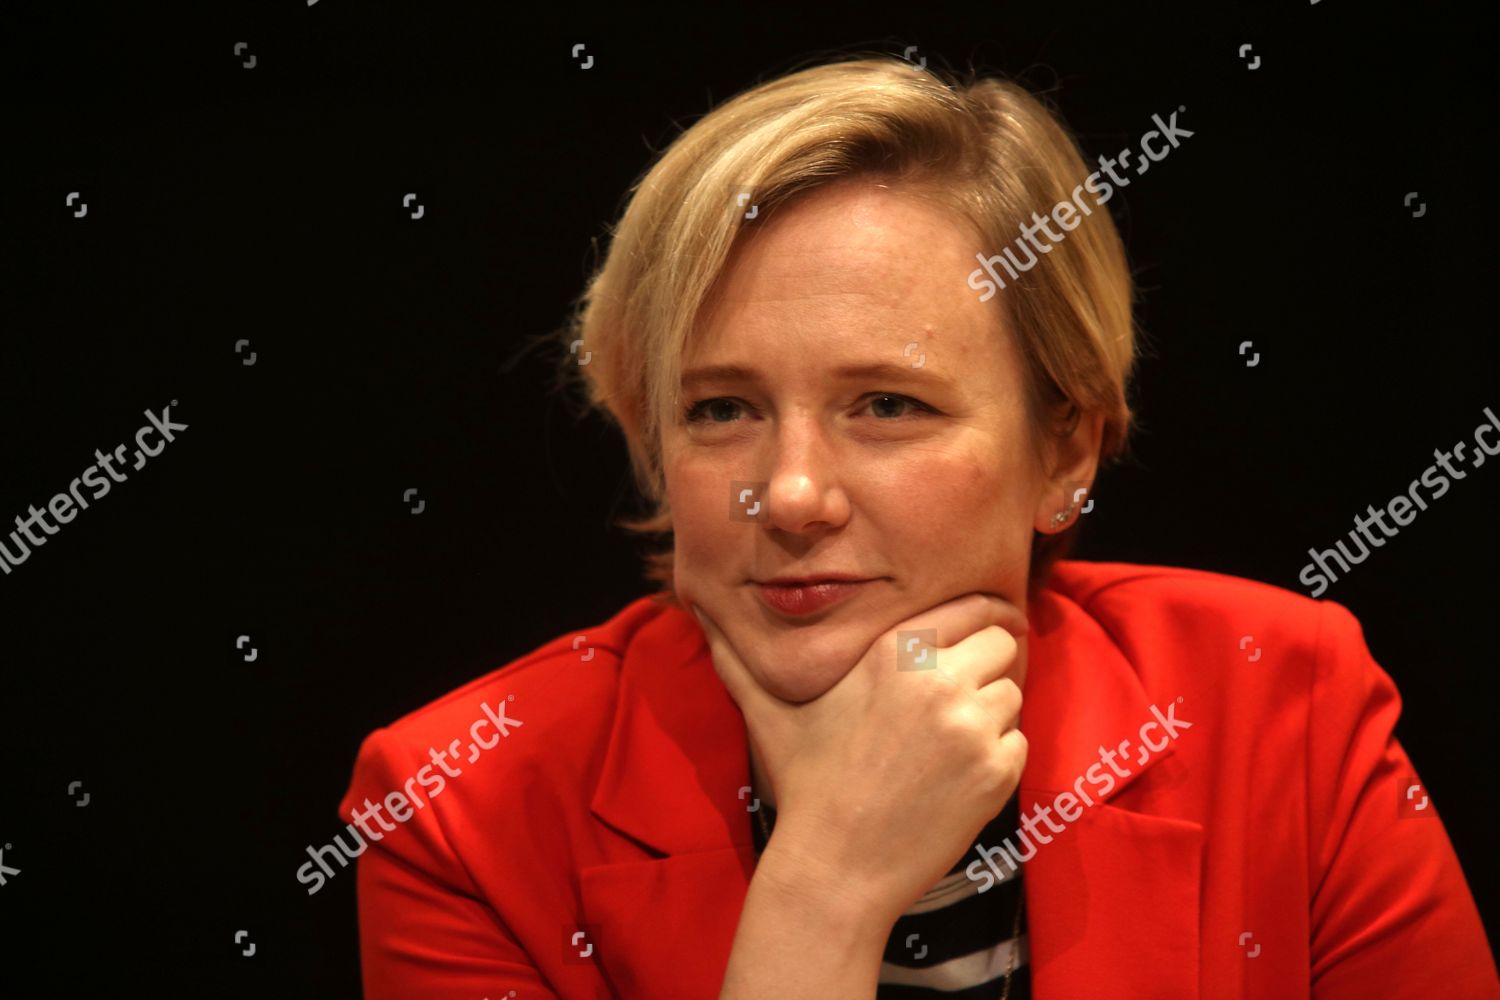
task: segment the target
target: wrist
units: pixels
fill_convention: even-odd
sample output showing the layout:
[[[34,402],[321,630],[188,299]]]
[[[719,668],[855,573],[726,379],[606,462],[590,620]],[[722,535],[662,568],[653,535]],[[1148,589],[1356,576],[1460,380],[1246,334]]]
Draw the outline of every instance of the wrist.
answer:
[[[753,876],[768,893],[787,906],[816,919],[827,928],[836,929],[855,942],[865,941],[882,952],[898,914],[870,893],[868,882],[838,869],[817,853],[803,849],[795,841],[783,835],[772,839],[762,853]]]

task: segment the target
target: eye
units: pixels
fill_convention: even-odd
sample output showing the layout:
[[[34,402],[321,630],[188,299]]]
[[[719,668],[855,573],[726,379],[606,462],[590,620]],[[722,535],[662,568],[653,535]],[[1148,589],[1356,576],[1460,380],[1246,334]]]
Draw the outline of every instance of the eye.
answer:
[[[867,397],[870,406],[880,408],[883,403],[884,408],[889,415],[889,419],[896,419],[906,414],[902,413],[889,414],[889,409],[893,404],[898,410],[904,403],[920,412],[933,413],[937,412],[934,408],[911,397],[898,394],[886,393],[877,393]]]
[[[734,397],[710,397],[693,402],[685,408],[685,421],[691,424],[700,423],[723,424],[736,422],[741,409],[749,406],[744,401]],[[892,422],[906,416],[916,415],[912,411],[924,413],[937,413],[936,409],[912,397],[891,393],[873,393],[865,397],[867,406],[873,407],[881,422]]]
[[[686,422],[693,423],[706,421],[712,423],[726,423],[734,421],[734,413],[743,402],[732,397],[711,397],[694,402],[686,408],[685,415]],[[726,417],[726,419],[715,419],[718,417]]]

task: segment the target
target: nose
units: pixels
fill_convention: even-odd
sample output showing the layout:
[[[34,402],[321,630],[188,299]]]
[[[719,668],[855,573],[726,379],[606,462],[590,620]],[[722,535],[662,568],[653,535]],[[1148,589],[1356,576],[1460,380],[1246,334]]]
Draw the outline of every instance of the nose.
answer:
[[[771,471],[767,489],[768,519],[776,528],[793,533],[808,533],[842,525],[849,518],[849,501],[843,486],[841,457],[815,418],[801,415],[779,421],[777,432],[770,438],[773,451]]]

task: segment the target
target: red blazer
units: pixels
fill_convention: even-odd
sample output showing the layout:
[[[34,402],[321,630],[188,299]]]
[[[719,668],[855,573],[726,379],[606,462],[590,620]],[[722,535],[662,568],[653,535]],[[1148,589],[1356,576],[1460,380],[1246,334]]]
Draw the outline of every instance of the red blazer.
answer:
[[[1344,607],[1247,580],[1176,568],[1061,562],[1033,605],[1021,725],[1030,749],[1019,793],[1023,814],[1077,786],[1106,746],[1168,744],[1139,764],[1132,748],[1113,790],[1096,800],[1024,864],[1033,992],[1040,998],[1425,998],[1500,998],[1500,981],[1475,905],[1440,819],[1392,731],[1401,707],[1395,686],[1367,651],[1358,622]],[[747,803],[738,793],[750,783],[744,720],[714,671],[702,630],[691,614],[645,596],[602,624],[561,637],[372,734],[363,742],[340,817],[405,787],[411,806],[357,857],[363,981],[367,998],[716,998],[754,862]],[[1153,707],[1182,723],[1173,741],[1152,727]],[[434,792],[435,753],[452,772]]]

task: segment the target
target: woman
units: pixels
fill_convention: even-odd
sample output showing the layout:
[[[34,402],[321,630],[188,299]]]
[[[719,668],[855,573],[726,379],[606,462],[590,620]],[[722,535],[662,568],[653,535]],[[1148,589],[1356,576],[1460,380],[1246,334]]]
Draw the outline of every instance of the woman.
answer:
[[[1401,796],[1417,779],[1392,732],[1400,701],[1347,610],[1266,585],[1184,569],[1061,561],[1100,463],[1122,454],[1132,419],[1126,392],[1135,353],[1129,274],[1101,180],[1051,113],[1019,87],[990,79],[955,85],[896,59],[856,59],[794,73],[736,97],[685,131],[639,182],[569,331],[571,369],[622,431],[652,516],[628,526],[673,535],[649,571],[662,588],[602,624],[567,635],[369,736],[341,811],[349,816],[406,788],[404,818],[359,848],[360,924],[367,995],[483,997],[1388,997],[1500,995],[1484,931],[1441,822]],[[413,780],[440,765],[442,797],[414,795]]]

